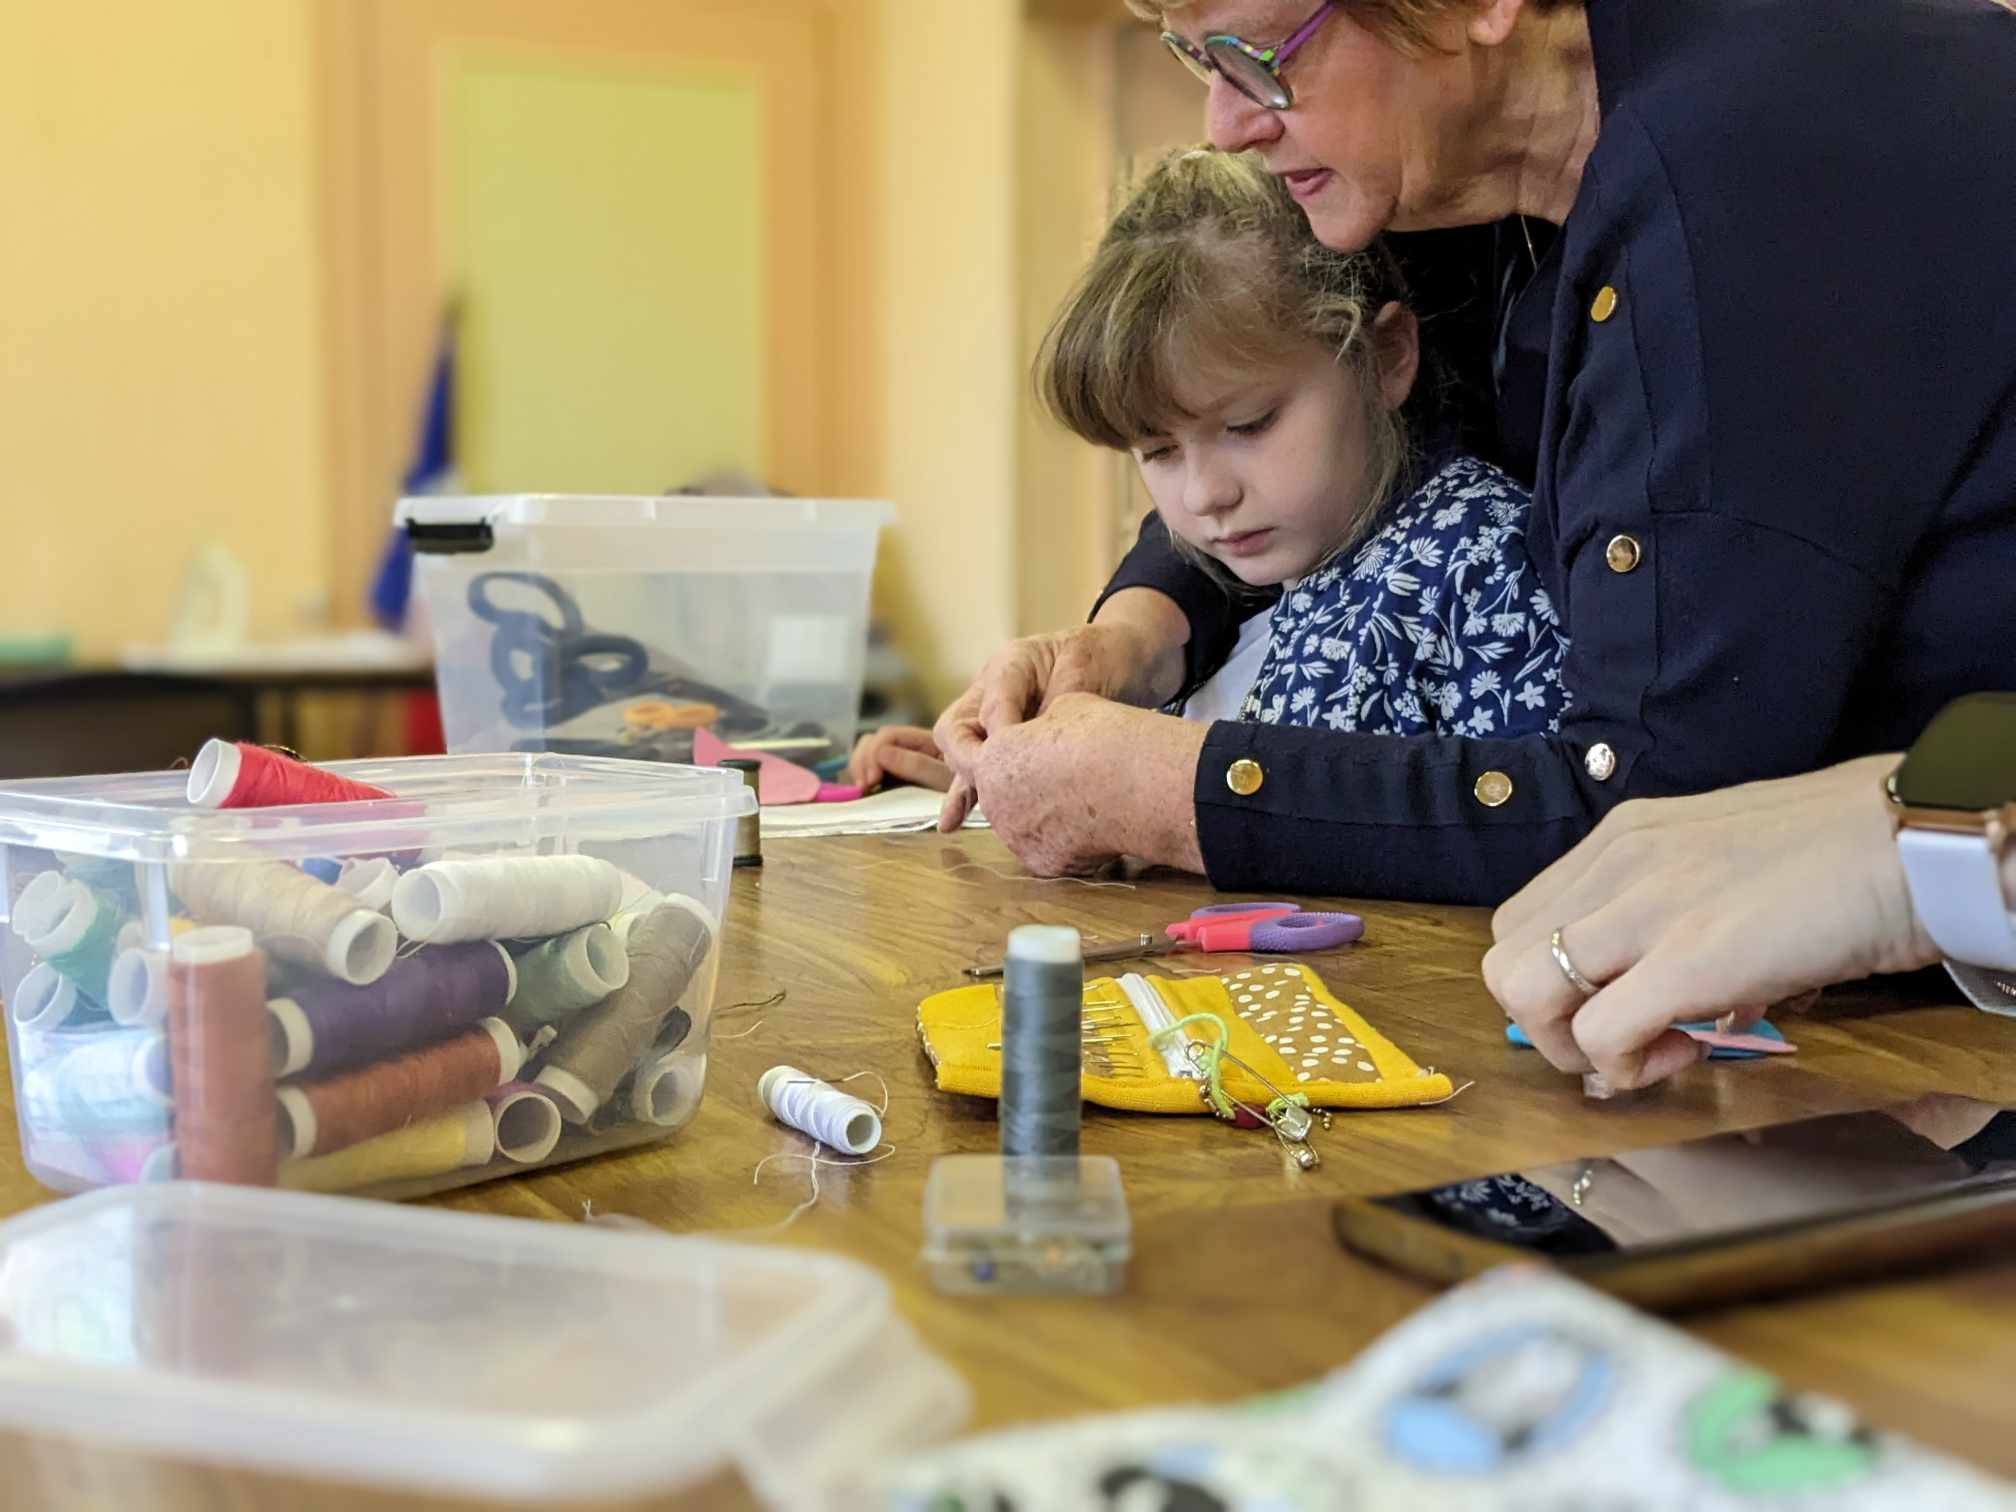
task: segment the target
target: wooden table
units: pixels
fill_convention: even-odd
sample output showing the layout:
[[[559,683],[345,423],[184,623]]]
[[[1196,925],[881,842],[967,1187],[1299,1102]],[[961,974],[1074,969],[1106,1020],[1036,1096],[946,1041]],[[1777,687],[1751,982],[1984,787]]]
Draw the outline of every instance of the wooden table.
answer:
[[[993,1104],[937,1094],[916,1037],[915,1006],[1024,922],[1066,922],[1108,938],[1157,927],[1210,899],[1202,882],[1156,875],[1127,888],[1035,882],[986,834],[770,841],[763,870],[738,874],[718,1003],[787,995],[775,1008],[738,1013],[718,1025],[705,1106],[673,1143],[446,1195],[445,1207],[577,1222],[585,1207],[644,1218],[675,1232],[760,1230],[781,1220],[807,1191],[801,1164],[773,1165],[753,1187],[750,1173],[764,1155],[807,1147],[759,1108],[753,1085],[764,1068],[787,1060],[830,1079],[872,1069],[889,1082],[891,1159],[855,1171],[823,1169],[821,1202],[782,1233],[751,1234],[761,1242],[832,1249],[872,1265],[890,1280],[901,1311],[974,1388],[978,1428],[1176,1400],[1229,1401],[1324,1374],[1426,1299],[1427,1290],[1347,1256],[1330,1237],[1327,1200],[1949,1091],[2016,1104],[2016,1024],[1923,997],[1843,990],[1788,1026],[1801,1051],[1791,1058],[1707,1065],[1659,1091],[1596,1103],[1530,1053],[1511,1050],[1476,968],[1489,928],[1484,911],[1365,902],[1366,940],[1311,960],[1337,993],[1415,1058],[1475,1085],[1444,1107],[1345,1115],[1321,1141],[1321,1170],[1293,1171],[1269,1134],[1237,1132],[1213,1120],[1088,1113],[1084,1148],[1120,1157],[1137,1231],[1128,1288],[1117,1300],[950,1300],[931,1291],[917,1266],[922,1185],[936,1155],[996,1148]],[[1802,1386],[1837,1394],[1883,1425],[2006,1474],[2016,1472],[2009,1394],[2016,1377],[2016,1256],[1988,1256],[1975,1266],[1689,1318],[1689,1330]],[[458,1505],[232,1473],[18,1437],[0,1440],[0,1473],[26,1505],[408,1508]],[[12,1114],[0,1121],[0,1212],[49,1199],[17,1165]]]

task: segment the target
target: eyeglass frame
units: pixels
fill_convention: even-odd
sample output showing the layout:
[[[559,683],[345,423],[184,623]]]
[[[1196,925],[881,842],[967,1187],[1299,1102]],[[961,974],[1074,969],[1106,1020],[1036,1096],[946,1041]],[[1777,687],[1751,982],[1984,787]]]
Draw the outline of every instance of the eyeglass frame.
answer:
[[[1282,42],[1261,49],[1232,34],[1211,34],[1195,45],[1172,31],[1161,32],[1161,41],[1208,87],[1213,75],[1223,78],[1244,97],[1263,108],[1281,112],[1292,108],[1295,99],[1291,88],[1281,77],[1281,71],[1292,56],[1304,46],[1330,16],[1341,7],[1341,0],[1327,0]],[[1278,100],[1261,99],[1213,57],[1212,48],[1233,48],[1260,66],[1278,86]]]

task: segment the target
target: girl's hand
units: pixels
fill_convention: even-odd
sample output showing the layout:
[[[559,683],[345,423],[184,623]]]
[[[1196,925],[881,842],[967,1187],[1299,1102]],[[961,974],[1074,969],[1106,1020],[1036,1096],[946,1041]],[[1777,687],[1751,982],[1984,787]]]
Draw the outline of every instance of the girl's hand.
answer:
[[[929,730],[910,726],[884,726],[861,737],[851,755],[846,775],[847,782],[861,787],[864,792],[871,791],[891,779],[942,792],[951,788],[953,776]]]

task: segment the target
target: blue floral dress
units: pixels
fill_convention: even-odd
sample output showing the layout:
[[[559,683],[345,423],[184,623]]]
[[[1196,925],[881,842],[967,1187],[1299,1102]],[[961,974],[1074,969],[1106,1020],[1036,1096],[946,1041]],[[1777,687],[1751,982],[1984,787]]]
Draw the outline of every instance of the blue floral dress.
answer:
[[[1377,529],[1353,550],[1307,578],[1286,585],[1273,613],[1270,642],[1240,715],[1243,720],[1392,735],[1518,736],[1557,732],[1570,698],[1560,671],[1569,643],[1551,599],[1539,583],[1523,539],[1531,495],[1510,477],[1474,457],[1458,456],[1447,461],[1395,505]]]

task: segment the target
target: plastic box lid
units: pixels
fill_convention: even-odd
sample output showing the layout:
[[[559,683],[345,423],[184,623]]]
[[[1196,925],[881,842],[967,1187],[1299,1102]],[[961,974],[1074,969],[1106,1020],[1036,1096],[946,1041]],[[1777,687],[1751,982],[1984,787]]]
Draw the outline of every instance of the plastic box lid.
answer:
[[[497,754],[326,763],[323,769],[391,791],[393,799],[254,809],[193,810],[186,799],[187,773],[165,772],[27,781],[0,787],[0,846],[19,845],[131,861],[288,859],[409,849],[538,845],[542,840],[636,840],[736,819],[755,811],[756,800],[736,772],[644,761],[537,754]]]
[[[894,506],[886,501],[774,497],[748,498],[682,495],[616,495],[502,494],[455,496],[413,496],[399,499],[394,512],[395,525],[427,527],[483,525],[516,528],[559,526],[772,529],[825,529],[876,530],[893,520]]]
[[[0,1424],[268,1471],[492,1497],[575,1499],[677,1489],[732,1465],[773,1505],[813,1506],[884,1458],[948,1434],[965,1415],[967,1391],[892,1312],[883,1280],[858,1264],[817,1253],[203,1183],[116,1187],[41,1208],[0,1224]]]

